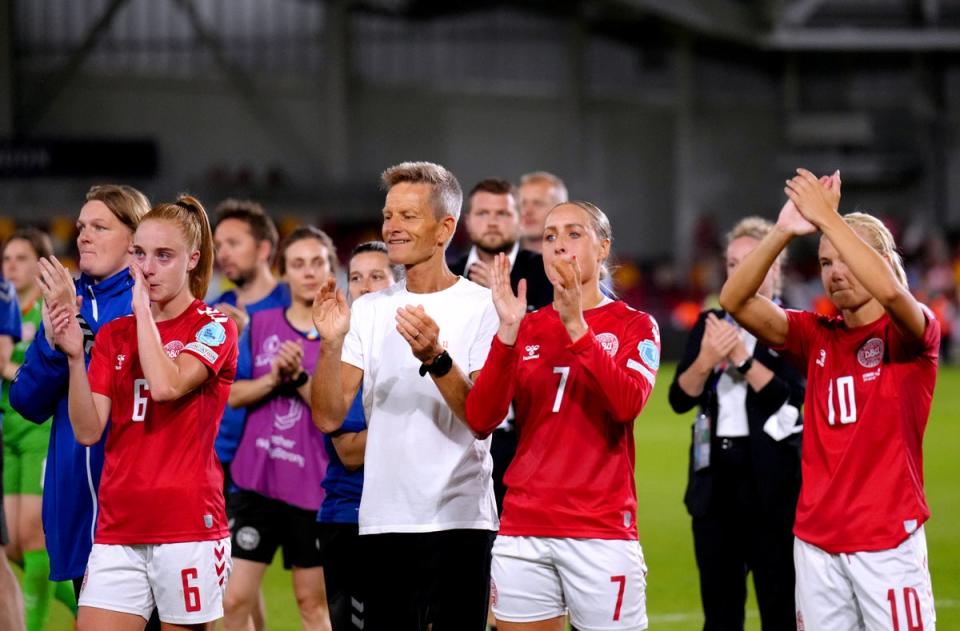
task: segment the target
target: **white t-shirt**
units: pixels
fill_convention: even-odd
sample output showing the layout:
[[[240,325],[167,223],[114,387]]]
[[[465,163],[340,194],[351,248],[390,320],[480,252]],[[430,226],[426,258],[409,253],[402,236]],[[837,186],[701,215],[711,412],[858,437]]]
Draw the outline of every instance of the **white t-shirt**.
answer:
[[[359,515],[360,533],[427,532],[457,529],[497,530],[499,526],[491,475],[490,437],[478,441],[466,424],[453,414],[430,375],[421,377],[418,372],[421,363],[413,354],[409,345],[396,329],[397,308],[421,305],[439,327],[439,341],[466,375],[482,369],[499,322],[489,290],[461,277],[454,285],[442,291],[424,294],[409,293],[404,281],[382,291],[363,296],[353,303],[350,330],[344,342],[342,361],[363,369],[363,403],[368,425],[364,469],[364,482]]]

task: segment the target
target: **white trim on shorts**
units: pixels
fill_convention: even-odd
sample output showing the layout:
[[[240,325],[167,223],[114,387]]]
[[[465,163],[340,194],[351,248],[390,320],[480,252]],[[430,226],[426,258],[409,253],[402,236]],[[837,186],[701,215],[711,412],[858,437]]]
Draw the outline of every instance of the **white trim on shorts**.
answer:
[[[798,631],[833,631],[837,629],[865,629],[869,631],[906,631],[921,628],[925,631],[936,631],[936,618],[931,581],[927,561],[927,548],[924,530],[922,526],[895,548],[879,551],[833,554],[795,537],[794,558],[796,570],[796,599]]]
[[[156,607],[162,622],[183,625],[206,623],[223,617],[223,599],[232,566],[229,537],[218,540],[164,544],[128,545],[94,544],[89,559],[78,603],[82,607],[91,607],[136,615],[148,620]]]
[[[572,624],[582,631],[640,631],[648,627],[645,595],[647,570],[639,542],[634,540],[616,540],[499,536],[494,543],[491,588],[494,614],[499,621],[520,623],[542,621],[562,616],[569,612]]]

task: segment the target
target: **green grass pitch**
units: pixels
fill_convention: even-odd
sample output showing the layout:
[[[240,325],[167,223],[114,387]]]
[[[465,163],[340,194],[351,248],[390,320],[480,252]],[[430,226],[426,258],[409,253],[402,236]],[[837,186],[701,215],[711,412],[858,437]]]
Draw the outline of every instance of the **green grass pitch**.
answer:
[[[674,365],[662,366],[654,396],[636,424],[637,474],[639,503],[638,520],[641,541],[649,569],[647,598],[651,630],[694,631],[702,627],[697,580],[689,518],[681,501],[686,481],[686,462],[691,415],[680,418],[671,412],[667,403],[667,389],[674,372]],[[933,516],[926,526],[939,629],[960,629],[960,489],[960,450],[960,368],[944,367],[940,370],[931,417],[924,442],[926,492]],[[269,628],[276,630],[299,629],[299,620],[288,573],[276,561],[267,573],[264,585]],[[72,629],[64,608],[54,604],[49,629]],[[748,605],[747,630],[760,630],[759,618],[751,595]]]

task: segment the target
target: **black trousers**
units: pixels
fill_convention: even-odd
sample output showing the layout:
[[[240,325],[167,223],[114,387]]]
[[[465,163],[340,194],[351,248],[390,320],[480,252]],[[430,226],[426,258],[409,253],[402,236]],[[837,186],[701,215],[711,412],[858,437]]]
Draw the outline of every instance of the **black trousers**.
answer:
[[[704,631],[742,631],[744,627],[744,612],[747,593],[747,572],[752,572],[763,631],[796,631],[792,521],[766,513],[762,507],[751,467],[747,438],[737,439],[720,439],[721,446],[712,450],[711,459],[713,493],[709,510],[706,515],[692,520],[696,559],[699,568],[701,597],[705,620]]]
[[[333,631],[352,631],[365,629],[366,591],[366,578],[370,573],[362,562],[362,542],[358,532],[358,524],[340,523],[320,523],[319,528],[321,545],[324,562],[323,566],[327,600],[331,624]]]
[[[365,631],[426,631],[429,624],[432,631],[481,631],[485,629],[489,598],[492,546],[495,535],[493,531],[464,529],[424,533],[399,533],[364,535],[360,537],[366,563],[367,587]]]

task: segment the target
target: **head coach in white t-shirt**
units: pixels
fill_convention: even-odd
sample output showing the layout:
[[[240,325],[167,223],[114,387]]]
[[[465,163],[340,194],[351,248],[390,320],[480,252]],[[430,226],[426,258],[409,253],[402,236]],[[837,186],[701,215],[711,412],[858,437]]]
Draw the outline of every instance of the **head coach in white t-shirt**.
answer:
[[[487,289],[449,271],[443,254],[456,229],[463,193],[455,176],[442,166],[426,162],[406,162],[387,169],[381,177],[386,192],[382,230],[391,263],[405,265],[406,281],[354,301],[352,311],[331,280],[319,291],[313,307],[315,324],[323,342],[311,388],[314,423],[324,432],[336,433],[361,383],[368,426],[365,453],[365,477],[359,516],[359,525],[370,591],[366,600],[366,629],[426,629],[429,623],[434,631],[483,629],[486,621],[492,541],[498,525],[492,482],[488,439],[478,440],[463,421],[466,396],[485,360],[499,321]]]

